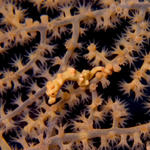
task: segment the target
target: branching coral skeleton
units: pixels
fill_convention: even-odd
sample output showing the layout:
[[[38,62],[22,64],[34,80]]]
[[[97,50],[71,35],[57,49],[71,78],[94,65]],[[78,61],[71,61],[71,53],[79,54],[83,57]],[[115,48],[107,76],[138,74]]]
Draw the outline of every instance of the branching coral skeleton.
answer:
[[[24,150],[36,150],[40,149],[51,150],[98,150],[118,148],[149,150],[150,148],[149,136],[150,132],[150,126],[149,119],[139,124],[131,125],[127,123],[130,119],[133,106],[129,106],[127,99],[135,99],[138,105],[138,99],[144,99],[145,108],[141,104],[141,109],[147,109],[150,113],[150,106],[149,95],[144,91],[148,90],[150,78],[150,53],[149,49],[150,27],[149,19],[150,5],[150,1],[126,0],[93,0],[89,1],[63,0],[11,0],[0,0],[0,56],[4,62],[2,62],[0,76],[0,149],[5,150],[21,149]],[[103,34],[106,34],[110,30],[114,31],[119,25],[118,32],[122,29],[122,22],[126,22],[125,27],[117,39],[113,39],[113,45],[104,45],[109,48],[103,48]],[[14,52],[11,56],[9,54],[14,50],[20,47],[27,49],[21,52]],[[99,35],[88,41],[92,33],[88,34],[92,30]],[[31,6],[35,8],[36,13],[31,18],[33,12],[29,10]],[[6,56],[11,57],[15,55],[10,64]],[[125,75],[121,73],[127,68],[130,73],[126,72]],[[108,43],[110,38],[109,34],[105,42]],[[114,85],[114,89],[106,91]],[[114,98],[115,90],[119,90]],[[117,81],[112,81],[115,75]],[[125,98],[126,102],[121,98],[127,95]],[[93,41],[98,38],[98,43]],[[116,86],[118,79],[120,84]],[[33,43],[34,39],[38,40]],[[32,50],[28,49],[29,45]],[[109,95],[112,91],[113,95]]]

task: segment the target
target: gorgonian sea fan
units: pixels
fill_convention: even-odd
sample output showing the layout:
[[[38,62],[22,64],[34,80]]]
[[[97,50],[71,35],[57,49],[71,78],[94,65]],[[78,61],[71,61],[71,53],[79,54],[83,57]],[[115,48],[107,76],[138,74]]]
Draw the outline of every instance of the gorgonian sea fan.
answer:
[[[150,24],[149,21],[150,5],[149,1],[129,0],[25,0],[0,0],[0,97],[0,150],[37,150],[41,149],[48,150],[90,150],[123,149],[150,150],[149,137],[150,128],[149,119],[150,104],[149,100],[150,64],[149,41]]]

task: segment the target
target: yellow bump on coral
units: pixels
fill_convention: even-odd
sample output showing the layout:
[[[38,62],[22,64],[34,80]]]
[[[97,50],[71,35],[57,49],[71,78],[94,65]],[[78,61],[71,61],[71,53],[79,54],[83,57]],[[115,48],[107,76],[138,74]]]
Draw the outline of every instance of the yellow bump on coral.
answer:
[[[88,47],[87,49],[90,51],[96,51],[96,45],[93,43],[91,43]]]

